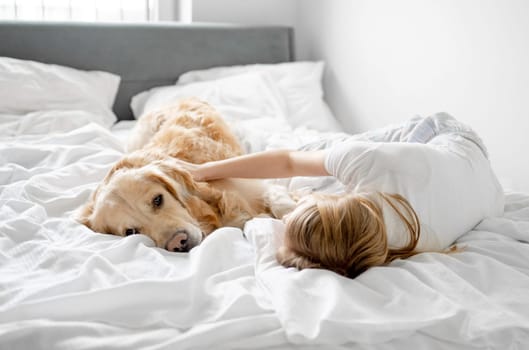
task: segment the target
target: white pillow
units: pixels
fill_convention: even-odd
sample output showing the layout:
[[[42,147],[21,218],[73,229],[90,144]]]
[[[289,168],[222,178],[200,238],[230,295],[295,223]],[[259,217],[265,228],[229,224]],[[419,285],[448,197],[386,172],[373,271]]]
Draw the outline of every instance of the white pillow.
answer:
[[[286,62],[275,64],[260,64],[218,67],[202,70],[191,71],[183,74],[178,79],[177,84],[185,84],[202,81],[208,81],[249,72],[260,72],[265,74],[276,84],[284,99],[287,107],[287,119],[293,128],[303,126],[321,131],[342,131],[342,127],[332,114],[328,106],[323,99],[322,79],[324,66],[324,62]]]
[[[39,111],[60,110],[79,110],[93,113],[102,117],[98,122],[109,128],[117,119],[111,110],[119,85],[120,77],[110,73],[98,71],[85,71],[63,66],[7,57],[0,57],[0,113],[23,114]]]
[[[220,112],[226,121],[237,121],[262,118],[285,119],[285,104],[276,87],[261,73],[253,72],[224,78],[213,81],[200,82],[183,85],[173,85],[154,88],[136,95],[132,98],[131,107],[136,119],[145,113],[154,111],[171,104],[182,98],[197,97],[207,102]]]

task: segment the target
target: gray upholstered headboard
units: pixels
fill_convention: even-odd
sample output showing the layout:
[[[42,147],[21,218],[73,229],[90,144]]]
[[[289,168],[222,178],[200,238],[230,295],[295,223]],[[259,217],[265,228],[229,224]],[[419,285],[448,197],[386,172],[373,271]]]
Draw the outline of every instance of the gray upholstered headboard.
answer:
[[[107,24],[56,22],[26,22],[0,21],[0,55],[63,65],[86,70],[101,70],[111,72],[121,76],[121,83],[114,107],[114,110],[120,120],[133,118],[129,105],[131,97],[141,91],[157,86],[173,84],[177,77],[186,71],[222,65],[229,65],[259,63],[274,63],[294,60],[292,28],[276,26],[247,26],[224,24],[184,24],[172,23],[140,24]]]

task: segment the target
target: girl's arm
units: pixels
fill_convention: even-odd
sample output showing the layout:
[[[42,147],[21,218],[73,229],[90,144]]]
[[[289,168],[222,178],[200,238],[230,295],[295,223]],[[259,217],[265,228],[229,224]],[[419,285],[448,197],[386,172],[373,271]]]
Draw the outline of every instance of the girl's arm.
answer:
[[[272,150],[240,156],[223,160],[210,162],[202,164],[193,164],[181,161],[177,162],[191,173],[195,180],[200,181],[205,181],[231,177],[242,178],[280,178],[298,176],[328,176],[329,174],[326,170],[324,165],[325,151],[304,151]]]

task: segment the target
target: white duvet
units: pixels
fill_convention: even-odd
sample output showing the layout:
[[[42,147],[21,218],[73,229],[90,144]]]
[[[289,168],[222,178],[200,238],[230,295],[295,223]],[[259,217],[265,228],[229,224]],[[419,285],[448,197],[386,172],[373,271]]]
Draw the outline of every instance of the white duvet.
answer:
[[[390,266],[374,268],[352,281],[322,269],[298,271],[278,266],[273,256],[280,237],[280,222],[270,219],[253,219],[244,229],[220,228],[189,253],[172,253],[155,247],[149,238],[139,235],[122,238],[94,233],[69,218],[71,211],[85,201],[91,191],[123,152],[123,145],[112,133],[91,121],[93,116],[85,112],[48,112],[32,113],[26,117],[0,116],[0,349],[74,349],[309,348],[385,349],[440,348],[458,349],[481,348],[527,348],[529,340],[529,195],[508,194],[505,217],[485,220],[476,229],[461,237],[464,252],[448,255],[428,253],[393,262]],[[320,135],[305,130],[287,131],[282,134],[268,135],[259,142],[252,140],[254,147],[297,146]]]

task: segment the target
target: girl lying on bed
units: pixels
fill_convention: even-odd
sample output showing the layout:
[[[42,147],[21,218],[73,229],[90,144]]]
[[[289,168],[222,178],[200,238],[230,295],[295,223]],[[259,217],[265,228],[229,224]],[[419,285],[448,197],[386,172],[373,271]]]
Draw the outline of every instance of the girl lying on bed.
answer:
[[[329,269],[343,275],[353,278],[371,267],[386,264],[397,258],[406,258],[421,252],[446,250],[459,237],[470,230],[486,217],[502,215],[504,205],[503,191],[491,168],[483,142],[473,130],[444,113],[424,118],[415,118],[401,125],[369,133],[363,142],[354,137],[321,151],[267,151],[199,165],[182,163],[197,180],[203,181],[229,177],[252,178],[274,178],[300,176],[334,176],[347,187],[347,195],[314,193],[301,199],[294,210],[284,218],[286,225],[284,244],[279,250],[277,256],[279,262],[286,267]]]

